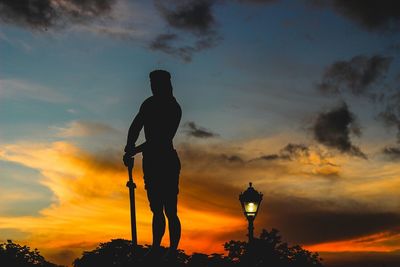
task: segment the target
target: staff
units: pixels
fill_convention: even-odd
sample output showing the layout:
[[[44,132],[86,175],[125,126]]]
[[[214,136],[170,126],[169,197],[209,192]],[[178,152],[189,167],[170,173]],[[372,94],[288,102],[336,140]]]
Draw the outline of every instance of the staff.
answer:
[[[129,179],[126,185],[129,189],[130,201],[131,224],[132,243],[135,247],[137,244],[137,240],[136,221],[135,202],[135,190],[136,186],[133,180],[132,173],[134,162],[133,157],[132,159],[127,166],[128,168],[128,173]]]

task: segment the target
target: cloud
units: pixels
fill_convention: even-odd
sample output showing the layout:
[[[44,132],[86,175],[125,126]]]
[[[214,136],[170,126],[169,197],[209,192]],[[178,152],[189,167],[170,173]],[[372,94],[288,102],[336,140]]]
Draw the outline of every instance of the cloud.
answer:
[[[304,155],[308,156],[309,154],[309,147],[303,144],[294,144],[290,143],[284,147],[281,151],[281,154],[283,158],[291,158],[300,156]]]
[[[99,242],[104,242],[116,237],[129,238],[129,201],[128,194],[125,184],[127,175],[121,159],[122,151],[110,150],[104,153],[90,153],[66,142],[58,142],[49,144],[40,144],[26,143],[2,145],[0,152],[0,160],[17,163],[37,171],[42,175],[40,183],[49,188],[53,194],[53,203],[39,212],[37,216],[0,216],[0,229],[7,228],[13,228],[29,233],[29,240],[24,240],[31,246],[38,247],[45,256],[53,255],[55,259],[60,260],[59,253],[65,250],[74,252],[68,252],[69,257],[80,255],[83,249],[91,249]],[[236,198],[231,198],[240,190],[204,176],[208,172],[193,172],[197,166],[182,160],[183,165],[180,192],[179,212],[183,228],[183,233],[181,243],[182,248],[190,252],[197,251],[210,252],[223,251],[221,244],[230,237],[237,237],[238,229],[244,229],[245,222],[240,212],[236,212]],[[146,193],[144,188],[139,159],[134,171],[135,181],[137,185],[136,196],[137,221],[139,232],[139,242],[148,245],[151,241],[151,213],[149,209]],[[64,259],[61,263],[70,265],[69,259]],[[164,239],[164,246],[168,243],[168,235]],[[82,244],[76,240],[91,240]],[[226,194],[219,194],[222,187]],[[231,228],[225,228],[228,223]],[[208,197],[204,197],[206,191]]]
[[[19,24],[19,25],[42,28],[52,26],[57,16],[55,9],[52,5],[50,0],[36,1],[22,0],[24,1],[2,0],[0,2],[0,11],[1,17],[4,22]]]
[[[190,44],[186,44],[182,41],[180,36],[176,34],[158,34],[155,39],[150,42],[149,48],[152,50],[158,50],[171,55],[176,56],[182,59],[186,62],[190,62],[192,59],[194,53],[199,52],[205,49],[213,47],[218,43],[219,37],[212,35],[207,35],[196,37],[194,41]]]
[[[186,1],[155,1],[156,8],[167,23],[167,25],[179,31],[181,34],[173,33],[164,33],[157,35],[155,39],[150,43],[150,49],[155,50],[159,50],[168,54],[180,57],[186,62],[190,62],[194,53],[213,47],[218,43],[221,38],[216,31],[216,23],[212,8],[216,1],[214,0],[190,0]],[[188,33],[191,37],[186,36],[186,40],[183,40],[182,33]]]
[[[0,20],[9,23],[36,30],[53,30],[68,29],[74,31],[106,36],[116,39],[135,42],[152,50],[157,50],[182,59],[186,62],[190,62],[194,53],[216,46],[221,38],[214,29],[215,25],[214,17],[211,8],[215,1],[156,1],[156,9],[168,26],[178,31],[170,34],[160,33],[160,18],[151,11],[147,10],[138,2],[118,0],[45,0],[41,1],[37,0],[32,1],[28,0],[17,1],[5,0],[0,0]]]
[[[223,252],[221,244],[230,239],[246,239],[247,223],[243,216],[238,199],[239,194],[252,181],[255,187],[265,195],[256,224],[257,229],[275,227],[282,230],[283,237],[291,242],[313,244],[319,240],[335,240],[351,238],[351,229],[357,227],[349,222],[353,219],[361,225],[356,232],[361,236],[389,229],[397,222],[397,215],[388,209],[397,201],[398,175],[398,164],[386,165],[383,177],[381,166],[371,170],[364,161],[349,162],[347,158],[342,157],[343,168],[350,164],[361,164],[348,166],[344,173],[346,179],[326,179],[318,173],[321,162],[315,147],[292,143],[281,149],[293,156],[293,160],[258,161],[246,162],[250,158],[254,158],[254,153],[248,142],[235,142],[235,144],[219,143],[208,144],[180,143],[177,148],[182,164],[179,199],[179,213],[183,228],[181,247],[189,252]],[[122,151],[113,149],[103,152],[89,152],[68,142],[40,143],[25,142],[14,144],[3,144],[0,149],[0,160],[16,163],[40,173],[40,183],[50,189],[53,194],[51,204],[34,216],[0,216],[0,229],[11,228],[27,233],[28,239],[23,242],[40,249],[46,257],[50,256],[61,263],[70,264],[67,260],[60,261],[65,250],[70,258],[94,247],[99,242],[104,242],[116,237],[129,238],[129,201],[126,183],[126,171],[121,162]],[[147,245],[151,240],[151,216],[143,183],[139,155],[134,170],[134,178],[137,185],[136,200],[139,242]],[[258,140],[256,146],[264,148],[265,143]],[[361,202],[353,203],[350,199],[356,199]],[[168,245],[168,235],[163,242]],[[324,233],[331,230],[336,234]],[[273,138],[272,143],[280,141]],[[390,203],[384,200],[389,197]],[[327,161],[327,156],[321,152]],[[76,240],[89,240],[80,242]]]
[[[388,156],[390,159],[395,160],[400,160],[400,147],[396,147],[392,146],[393,147],[387,146],[389,147],[385,147],[383,150],[384,155]]]
[[[59,103],[68,102],[70,99],[64,95],[53,89],[30,81],[11,79],[0,79],[0,98],[27,98],[46,102],[55,103]]]
[[[0,18],[5,22],[42,30],[55,26],[61,26],[68,21],[69,22],[79,22],[81,23],[91,19],[94,19],[109,13],[114,2],[114,0],[22,0],[18,1],[10,0],[0,0]]]
[[[253,159],[254,160],[264,160],[269,161],[273,160],[282,159],[280,155],[276,154],[269,154],[267,155],[263,155],[257,158]]]
[[[244,161],[240,156],[236,155],[230,155],[222,154],[221,157],[225,160],[232,163],[244,163]]]
[[[118,133],[118,131],[112,127],[106,124],[98,122],[84,121],[71,121],[65,126],[67,127],[51,127],[57,131],[57,136],[62,137],[77,137],[92,136],[96,135],[109,133],[113,134],[114,133]]]
[[[292,160],[300,156],[309,156],[309,147],[303,144],[297,144],[289,143],[283,148],[282,148],[278,154],[273,154],[263,155],[257,158],[251,160],[249,161],[260,160],[275,160],[279,159],[288,160]]]
[[[386,110],[379,113],[378,118],[382,120],[385,124],[385,126],[389,127],[396,126],[398,129],[398,135],[397,133],[398,142],[400,142],[400,119],[397,114],[395,110],[394,110],[389,106],[387,106]]]
[[[195,34],[208,34],[213,31],[213,29],[215,26],[215,20],[214,16],[212,12],[212,7],[214,3],[215,5],[216,0],[190,0],[188,1],[166,1],[172,4],[171,7],[167,7],[164,3],[166,2],[156,1],[156,6],[164,18],[171,27],[182,30],[194,33]]]
[[[377,1],[373,0],[358,1],[338,0],[307,0],[306,3],[316,8],[329,8],[338,14],[350,20],[366,30],[373,32],[383,32],[388,33],[400,30],[400,4],[398,1],[388,0]],[[238,0],[239,2],[253,4],[267,4],[279,2],[279,0]]]
[[[268,195],[268,206],[262,208],[267,210],[259,220],[266,220],[271,227],[279,227],[284,235],[290,237],[290,242],[300,243],[308,245],[342,240],[346,240],[363,237],[382,232],[397,231],[400,225],[400,215],[399,213],[376,210],[368,205],[349,199],[339,202],[326,200],[310,199],[297,196],[287,196],[283,194],[281,195]]]
[[[280,153],[263,155],[252,159],[247,162],[250,163],[260,161],[265,161],[269,162],[274,161],[292,161],[301,166],[303,166],[298,169],[302,169],[310,174],[315,175],[326,177],[338,177],[340,170],[340,166],[334,163],[332,157],[327,153],[322,152],[321,150],[316,147],[311,148],[311,147],[304,144],[299,144],[289,143],[278,152]],[[306,168],[310,166],[312,168]]]
[[[77,30],[94,33],[95,34],[108,36],[115,39],[135,41],[140,41],[145,38],[145,34],[143,30],[141,30],[128,26],[120,25],[125,22],[117,21],[113,21],[113,23],[108,25],[95,24],[87,25],[82,25],[74,28]]]
[[[390,87],[382,88],[387,90],[373,91],[374,87],[380,86],[381,82],[385,79],[394,58],[380,55],[376,55],[369,57],[362,55],[358,55],[347,61],[337,61],[326,68],[322,80],[317,86],[320,91],[324,93],[341,95],[345,93],[349,93],[355,96],[366,96],[374,103],[380,106],[382,111],[378,113],[377,119],[382,121],[387,128],[396,127],[397,131],[397,142],[400,143],[400,94],[397,90],[393,90]],[[348,109],[346,105],[347,113],[343,111],[341,120],[342,136],[335,141],[341,140],[341,144],[337,146],[342,152],[347,151],[354,155],[365,156],[359,149],[351,144],[349,136],[350,131],[344,131],[347,127],[345,122],[357,136],[360,129],[354,123],[354,115],[348,112]],[[396,158],[394,150],[387,147],[383,149],[383,153],[392,159]],[[314,126],[314,135],[319,142],[324,139],[324,134],[318,134]],[[327,139],[321,142],[327,144]],[[332,118],[332,120],[339,120],[339,118]],[[321,127],[323,133],[324,126]],[[325,131],[328,135],[329,131]],[[331,138],[327,135],[329,140]]]
[[[355,1],[341,0],[328,0],[327,3],[339,14],[351,20],[368,31],[382,31],[386,32],[399,30],[400,16],[400,2],[396,1],[388,0],[374,1],[376,0]]]
[[[279,0],[237,0],[242,3],[258,4],[266,4],[279,2]]]
[[[192,121],[189,121],[184,124],[185,131],[188,136],[199,138],[209,138],[216,137],[219,135],[211,131],[205,128],[201,127],[197,125]]]
[[[386,97],[385,106],[383,111],[378,114],[378,119],[380,119],[384,123],[386,127],[396,127],[397,129],[397,143],[400,143],[400,92],[395,92]]]
[[[337,149],[341,152],[366,159],[366,155],[356,146],[353,145],[350,138],[350,134],[352,133],[358,136],[361,134],[361,130],[356,124],[354,115],[349,110],[347,105],[344,102],[340,107],[332,109],[332,110],[318,114],[318,115],[312,128],[315,140],[320,143],[328,147]]]
[[[356,96],[365,94],[370,87],[376,84],[384,78],[388,71],[392,61],[392,57],[385,57],[380,55],[376,55],[369,57],[362,55],[358,55],[347,61],[337,61],[325,69],[322,80],[317,86],[319,90],[325,93],[340,94],[338,93],[348,92]]]

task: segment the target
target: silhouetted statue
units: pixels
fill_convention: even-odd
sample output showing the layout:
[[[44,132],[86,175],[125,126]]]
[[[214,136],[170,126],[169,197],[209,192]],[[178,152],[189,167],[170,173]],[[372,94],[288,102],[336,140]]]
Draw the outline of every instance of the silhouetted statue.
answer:
[[[148,252],[148,257],[156,258],[160,256],[160,244],[165,231],[165,221],[164,212],[168,219],[169,232],[170,236],[170,248],[164,257],[167,259],[175,257],[181,234],[181,226],[180,221],[177,215],[177,200],[180,169],[180,161],[176,151],[173,145],[173,140],[180,122],[182,112],[180,106],[174,97],[172,92],[171,77],[169,72],[162,70],[155,70],[150,73],[150,78],[151,88],[153,95],[145,100],[141,106],[129,129],[127,144],[125,148],[124,162],[126,166],[133,163],[133,156],[138,153],[142,152],[143,158],[143,167],[145,186],[153,217],[152,224],[153,240],[152,249]],[[135,146],[137,139],[142,128],[144,128],[145,137],[146,141],[139,146]]]

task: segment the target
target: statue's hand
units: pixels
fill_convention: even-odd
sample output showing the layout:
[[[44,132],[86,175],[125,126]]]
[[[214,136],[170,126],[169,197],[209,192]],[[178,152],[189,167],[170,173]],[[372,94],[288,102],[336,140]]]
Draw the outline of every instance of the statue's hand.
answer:
[[[125,166],[127,167],[131,167],[132,168],[134,164],[134,159],[132,154],[130,153],[125,153],[123,157],[123,161]]]

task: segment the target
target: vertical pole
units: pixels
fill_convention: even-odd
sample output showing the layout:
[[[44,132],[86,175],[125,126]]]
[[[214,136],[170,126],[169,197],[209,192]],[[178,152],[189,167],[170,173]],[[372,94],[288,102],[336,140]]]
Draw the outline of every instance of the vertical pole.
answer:
[[[254,239],[254,227],[253,223],[254,219],[253,217],[249,217],[248,220],[248,240],[249,244],[252,244]]]
[[[251,267],[255,266],[254,251],[254,227],[253,223],[254,221],[254,217],[248,217],[248,258],[248,263],[249,267]]]
[[[129,179],[126,185],[129,189],[130,201],[130,205],[131,225],[132,242],[133,246],[137,246],[137,238],[136,221],[135,202],[135,190],[136,186],[133,180],[132,174],[133,164],[128,166],[128,171]]]

